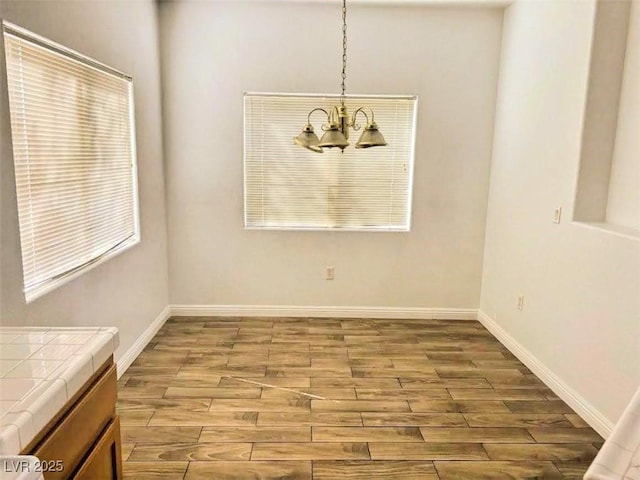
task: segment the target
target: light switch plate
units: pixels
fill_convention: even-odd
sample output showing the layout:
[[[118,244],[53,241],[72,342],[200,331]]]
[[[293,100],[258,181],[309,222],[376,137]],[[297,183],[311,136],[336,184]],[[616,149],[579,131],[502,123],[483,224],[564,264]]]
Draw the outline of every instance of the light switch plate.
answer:
[[[554,211],[554,215],[553,222],[557,224],[559,224],[561,220],[562,207],[557,207]]]

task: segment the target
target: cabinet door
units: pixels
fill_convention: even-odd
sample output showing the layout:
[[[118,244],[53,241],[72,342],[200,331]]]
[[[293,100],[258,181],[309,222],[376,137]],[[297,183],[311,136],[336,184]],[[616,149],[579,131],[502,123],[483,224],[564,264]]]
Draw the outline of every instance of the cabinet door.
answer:
[[[72,471],[76,470],[92,445],[114,417],[117,394],[116,365],[112,365],[106,371],[77,402],[71,409],[47,435],[42,442],[34,451],[29,452],[44,462],[61,461],[64,466],[63,471],[48,471],[44,473],[45,480],[66,480]]]
[[[76,474],[72,480],[122,480],[122,466],[119,417],[117,415],[101,436]]]

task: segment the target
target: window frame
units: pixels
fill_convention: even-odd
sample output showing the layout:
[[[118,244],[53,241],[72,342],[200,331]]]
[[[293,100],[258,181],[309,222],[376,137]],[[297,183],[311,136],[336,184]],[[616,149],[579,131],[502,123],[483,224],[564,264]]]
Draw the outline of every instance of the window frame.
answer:
[[[19,252],[21,271],[22,276],[21,281],[23,293],[27,304],[64,285],[132,248],[141,242],[141,232],[138,169],[136,134],[134,89],[133,80],[131,76],[81,53],[10,22],[2,20],[2,33],[0,40],[0,55],[4,56],[5,78],[8,87],[8,77],[5,38],[7,34],[32,43],[40,47],[99,71],[118,77],[128,82],[128,92],[127,99],[130,142],[129,148],[131,163],[131,174],[129,178],[131,182],[133,234],[117,243],[102,253],[69,270],[59,273],[28,288],[25,285],[24,265],[22,251],[22,243],[19,237]],[[13,193],[17,196],[17,191],[13,145],[13,131],[11,131],[11,175],[13,176]],[[20,221],[16,215],[16,225],[18,234],[20,237]],[[10,101],[6,110],[10,111]],[[11,129],[11,122],[9,118],[8,123]],[[17,197],[15,205],[17,210]]]
[[[248,225],[247,218],[247,165],[246,158],[248,145],[247,138],[247,104],[245,100],[246,96],[279,97],[291,97],[327,99],[340,101],[341,94],[303,93],[257,92],[243,92],[243,211],[243,229],[251,231],[330,232],[385,233],[410,233],[412,224],[413,196],[415,160],[415,150],[416,146],[419,99],[417,95],[387,94],[382,95],[364,94],[348,94],[344,96],[348,99],[354,99],[366,101],[368,99],[386,99],[409,100],[413,101],[413,116],[411,124],[409,161],[407,184],[406,227],[356,227],[348,226],[344,227],[336,226],[319,227],[307,226],[262,226]],[[300,126],[304,125],[308,111],[301,112]],[[311,123],[315,120],[315,127],[321,125],[318,120],[313,118]],[[361,131],[351,131],[354,135],[359,136]],[[291,132],[292,138],[300,131]],[[321,134],[319,127],[315,133]],[[292,148],[303,149],[299,145]],[[353,144],[346,148],[355,148]],[[315,154],[321,156],[325,154]]]

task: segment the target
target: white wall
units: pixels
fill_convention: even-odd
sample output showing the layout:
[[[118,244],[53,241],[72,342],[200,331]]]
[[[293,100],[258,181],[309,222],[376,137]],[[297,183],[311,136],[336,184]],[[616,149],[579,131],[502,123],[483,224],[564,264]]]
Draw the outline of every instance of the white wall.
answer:
[[[160,4],[170,249],[171,302],[177,304],[378,306],[478,308],[485,220],[501,32],[501,9],[367,6],[355,5],[349,9],[348,93],[417,94],[420,98],[413,207],[413,229],[409,234],[389,233],[265,232],[243,230],[242,127],[242,91],[339,93],[341,58],[341,12],[338,3],[164,2]],[[335,281],[325,281],[323,271],[327,265],[335,266]]]
[[[637,240],[570,222],[578,168],[594,15],[594,1],[533,2],[518,1],[506,10],[505,17],[486,237],[481,309],[515,340],[579,395],[605,424],[614,422],[640,382],[640,245]],[[562,224],[551,223],[556,206],[564,207]],[[525,295],[524,311],[517,311],[517,296]]]
[[[3,325],[91,326],[116,326],[120,329],[121,346],[117,354],[122,355],[168,304],[168,274],[166,248],[166,225],[161,120],[157,12],[153,1],[140,0],[123,2],[13,1],[2,0],[2,18],[33,31],[132,75],[134,79],[139,179],[141,229],[142,243],[26,306],[22,292],[22,278],[11,148],[6,79],[4,70],[0,71],[1,167],[1,272],[2,290],[1,317]]]
[[[614,224],[630,227],[640,231],[640,0],[632,2],[630,14],[628,38],[617,125],[616,143],[614,149],[607,207],[607,221]]]

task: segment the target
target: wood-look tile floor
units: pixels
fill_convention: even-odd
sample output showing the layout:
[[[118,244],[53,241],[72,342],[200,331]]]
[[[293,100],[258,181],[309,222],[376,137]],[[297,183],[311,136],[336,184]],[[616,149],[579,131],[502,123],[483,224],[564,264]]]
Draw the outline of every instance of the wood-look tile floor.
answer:
[[[118,411],[121,418],[125,479],[149,479],[224,480],[267,479],[316,480],[339,479],[405,480],[454,479],[581,479],[604,440],[476,321],[434,320],[407,320],[183,317],[170,319],[119,381]]]

